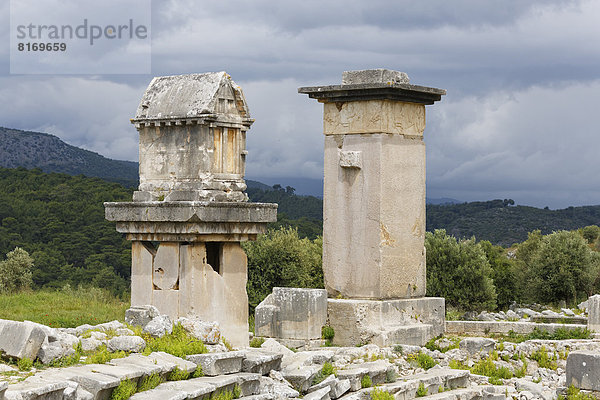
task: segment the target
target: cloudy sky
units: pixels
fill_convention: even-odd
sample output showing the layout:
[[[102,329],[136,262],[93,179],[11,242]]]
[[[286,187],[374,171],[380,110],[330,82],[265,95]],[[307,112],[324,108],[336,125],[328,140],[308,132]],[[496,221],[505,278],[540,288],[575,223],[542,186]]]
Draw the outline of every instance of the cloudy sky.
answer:
[[[264,0],[152,0],[152,74],[124,75],[10,75],[9,62],[10,13],[8,0],[0,0],[2,46],[0,56],[0,126],[53,133],[68,143],[117,159],[137,160],[137,133],[129,121],[151,76],[226,70],[243,89],[256,122],[248,135],[248,159],[247,174],[248,178],[322,177],[322,105],[297,93],[297,87],[339,83],[344,69],[388,68],[407,72],[412,83],[446,89],[448,94],[438,103],[427,108],[427,197],[452,197],[464,201],[512,198],[519,204],[553,208],[600,203],[600,1],[452,0],[320,0],[286,1]],[[108,18],[123,12],[114,6],[106,11]]]

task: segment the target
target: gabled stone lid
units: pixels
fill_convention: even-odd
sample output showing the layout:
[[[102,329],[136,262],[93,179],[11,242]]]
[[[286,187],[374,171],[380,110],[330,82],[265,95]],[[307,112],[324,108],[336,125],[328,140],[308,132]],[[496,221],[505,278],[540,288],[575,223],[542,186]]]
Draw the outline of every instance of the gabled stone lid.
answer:
[[[246,121],[251,121],[248,107],[241,89],[225,71],[194,74],[155,77],[148,86],[137,109],[133,123],[159,120],[163,121],[176,120],[187,120],[220,115],[235,115]],[[231,102],[224,106],[218,102],[222,100]]]

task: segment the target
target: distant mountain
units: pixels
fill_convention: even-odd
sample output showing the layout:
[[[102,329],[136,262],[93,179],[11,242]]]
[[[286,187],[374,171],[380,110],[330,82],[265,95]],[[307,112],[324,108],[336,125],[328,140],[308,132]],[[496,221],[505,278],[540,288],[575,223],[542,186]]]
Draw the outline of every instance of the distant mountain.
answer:
[[[120,183],[128,187],[137,186],[138,178],[138,163],[134,162],[108,159],[96,153],[67,144],[54,135],[43,133],[19,130],[0,127],[0,167],[11,168],[23,167],[28,169],[39,168],[45,172],[53,172],[66,173],[70,175],[83,175],[102,178],[106,180]]]
[[[462,202],[456,199],[450,198],[428,198],[427,196],[426,201],[427,204],[438,205],[449,205],[458,204],[462,203]]]
[[[272,189],[272,186],[278,184],[285,188],[288,186],[295,188],[295,194],[300,195],[312,196],[322,198],[323,196],[323,179],[306,178],[296,177],[298,178],[290,177],[271,178],[267,177],[252,177],[256,180],[262,182],[268,186],[268,189],[262,188],[260,189],[267,190]]]

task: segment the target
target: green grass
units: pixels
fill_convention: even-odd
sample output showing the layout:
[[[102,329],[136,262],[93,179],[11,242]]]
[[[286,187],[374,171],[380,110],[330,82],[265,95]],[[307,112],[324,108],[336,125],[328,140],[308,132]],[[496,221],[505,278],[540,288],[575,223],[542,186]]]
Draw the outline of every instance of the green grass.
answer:
[[[26,357],[22,358],[23,359],[18,360],[17,364],[19,371],[30,371],[33,366],[33,361],[30,359]]]
[[[539,368],[546,368],[554,370],[558,369],[557,368],[556,356],[549,356],[544,345],[542,347],[533,353],[532,353],[530,358],[538,363]]]
[[[75,289],[66,288],[62,290],[49,290],[25,291],[13,294],[0,294],[0,319],[6,319],[18,321],[28,320],[52,327],[75,327],[85,324],[93,325],[114,320],[122,320],[129,304],[113,296],[108,292],[97,288]]]
[[[195,354],[207,353],[208,351],[202,341],[190,335],[180,324],[174,326],[171,334],[167,334],[159,338],[153,338],[146,335],[144,338],[147,344],[143,354],[148,355],[153,352],[162,351],[183,358],[188,355]]]
[[[168,381],[175,381],[186,380],[190,377],[190,373],[186,371],[182,370],[177,367],[175,367],[175,369],[170,373],[169,374],[167,378]]]
[[[563,395],[558,396],[557,400],[597,400],[594,396],[581,393],[579,389],[571,385],[567,390],[567,397],[561,396]]]
[[[498,335],[499,338],[507,342],[520,343],[529,340],[534,340],[538,339],[545,340],[556,340],[579,339],[591,339],[591,333],[588,329],[584,328],[569,329],[561,328],[557,329],[554,333],[551,333],[546,330],[535,328],[534,331],[526,335],[518,334],[511,330],[507,335]]]
[[[163,382],[159,374],[157,373],[153,373],[153,374],[143,377],[138,384],[137,392],[141,392],[153,389]]]
[[[250,341],[249,346],[255,348],[260,348],[265,341],[265,339],[261,337],[255,337]]]

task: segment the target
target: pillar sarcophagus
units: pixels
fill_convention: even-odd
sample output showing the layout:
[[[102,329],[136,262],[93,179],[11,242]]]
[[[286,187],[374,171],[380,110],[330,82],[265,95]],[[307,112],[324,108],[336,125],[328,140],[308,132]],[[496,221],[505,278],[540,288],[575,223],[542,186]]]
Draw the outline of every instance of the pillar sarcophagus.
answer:
[[[116,222],[117,227],[132,243],[131,306],[153,304],[163,313],[175,318],[182,316],[195,316],[220,323],[223,335],[234,345],[243,346],[248,344],[247,258],[239,242],[254,239],[266,229],[266,224],[276,220],[276,204],[248,203],[244,178],[246,153],[245,138],[252,121],[242,91],[225,72],[155,77],[147,89],[132,121],[139,133],[140,184],[131,202],[105,203],[106,219]]]
[[[406,73],[382,69],[344,72],[341,85],[302,87],[297,90],[324,104],[324,199],[323,266],[326,288],[329,296],[328,317],[336,333],[335,341],[339,344],[348,345],[369,341],[387,345],[391,343],[424,344],[428,338],[444,332],[444,299],[424,298],[426,291],[426,273],[424,239],[425,233],[425,146],[423,139],[425,124],[425,106],[440,100],[444,90],[410,84]]]

